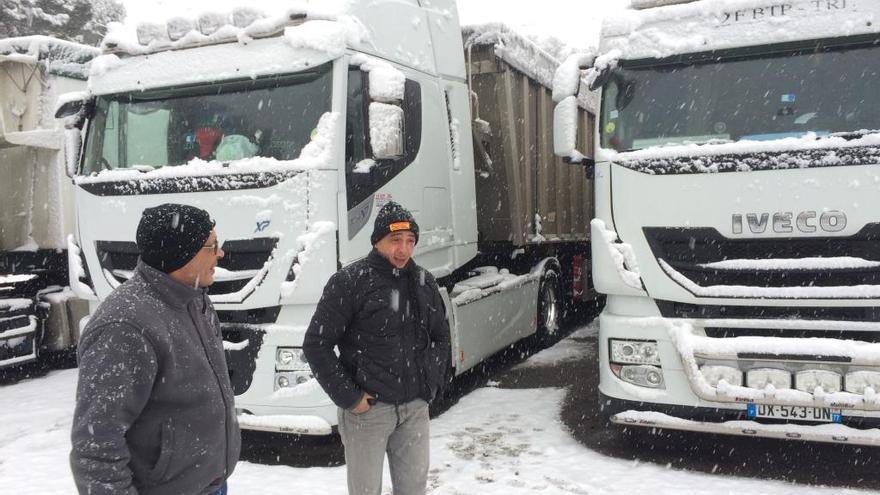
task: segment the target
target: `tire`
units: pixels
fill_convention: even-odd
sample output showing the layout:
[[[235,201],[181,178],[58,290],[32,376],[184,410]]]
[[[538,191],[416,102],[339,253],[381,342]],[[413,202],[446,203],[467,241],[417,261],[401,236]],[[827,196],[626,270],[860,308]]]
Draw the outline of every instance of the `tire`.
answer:
[[[538,293],[538,318],[536,334],[536,343],[538,347],[543,348],[547,347],[553,343],[557,337],[559,331],[561,315],[561,308],[559,284],[559,276],[554,266],[545,270],[541,280],[541,284]]]

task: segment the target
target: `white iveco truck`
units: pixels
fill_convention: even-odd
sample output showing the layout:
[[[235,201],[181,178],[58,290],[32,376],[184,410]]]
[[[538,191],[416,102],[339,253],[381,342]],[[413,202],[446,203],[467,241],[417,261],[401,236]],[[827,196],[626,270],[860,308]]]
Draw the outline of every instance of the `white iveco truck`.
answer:
[[[135,229],[144,208],[167,202],[189,203],[207,210],[215,220],[224,253],[209,293],[220,316],[241,427],[245,429],[317,435],[330,434],[336,424],[335,407],[313,379],[299,347],[326,280],[339,268],[366,256],[377,209],[392,199],[412,210],[422,230],[414,259],[439,278],[451,327],[453,374],[458,375],[517,340],[537,334],[538,342],[555,331],[562,309],[594,297],[589,282],[588,222],[592,215],[592,189],[584,167],[558,159],[553,155],[551,81],[557,63],[537,47],[500,26],[461,32],[453,0],[358,2],[335,12],[306,6],[272,19],[239,8],[230,16],[207,14],[197,20],[175,19],[164,25],[140,25],[137,42],[114,30],[103,42],[104,54],[93,64],[88,98],[58,108],[71,124],[85,129],[82,158],[75,175],[78,247],[71,251],[73,286],[95,305],[130,276],[136,263]],[[584,129],[594,117],[581,108]]]
[[[595,288],[609,297],[600,319],[600,397],[606,418],[619,425],[868,445],[880,445],[880,291],[880,28],[880,2],[852,0],[676,1],[634,1],[636,8],[604,23],[598,55],[587,74],[593,88],[601,88],[601,110],[596,136],[596,219],[591,223]],[[570,155],[575,148],[564,138],[572,126],[557,128],[557,152]]]
[[[60,95],[85,89],[89,61],[101,52],[96,48],[43,36],[0,39],[0,368],[34,362],[43,353],[68,350],[77,343],[79,321],[87,312],[87,303],[76,298],[68,288],[67,237],[73,230],[73,187],[65,177],[66,159],[64,129],[51,114]]]

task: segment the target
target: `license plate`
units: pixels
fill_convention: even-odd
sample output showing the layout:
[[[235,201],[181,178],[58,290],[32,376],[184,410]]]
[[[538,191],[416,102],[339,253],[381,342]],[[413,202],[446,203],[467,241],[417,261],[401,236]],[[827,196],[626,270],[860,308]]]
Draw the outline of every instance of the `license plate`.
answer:
[[[760,418],[766,418],[794,420],[818,422],[839,423],[842,421],[841,409],[837,408],[828,408],[804,406],[774,405],[764,404],[747,404],[747,414],[749,419]]]

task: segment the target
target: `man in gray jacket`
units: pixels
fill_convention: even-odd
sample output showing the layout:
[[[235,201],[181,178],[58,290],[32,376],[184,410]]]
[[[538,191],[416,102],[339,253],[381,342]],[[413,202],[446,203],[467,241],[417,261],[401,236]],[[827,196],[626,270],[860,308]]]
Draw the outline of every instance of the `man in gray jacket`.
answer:
[[[217,261],[224,256],[208,213],[192,206],[165,204],[145,210],[137,229],[137,241],[141,257],[133,276],[102,302],[84,330],[78,349],[79,378],[72,432],[71,468],[80,494],[200,495],[225,493],[227,480],[238,461],[241,440],[220,332],[220,322],[205,292],[212,283]]]

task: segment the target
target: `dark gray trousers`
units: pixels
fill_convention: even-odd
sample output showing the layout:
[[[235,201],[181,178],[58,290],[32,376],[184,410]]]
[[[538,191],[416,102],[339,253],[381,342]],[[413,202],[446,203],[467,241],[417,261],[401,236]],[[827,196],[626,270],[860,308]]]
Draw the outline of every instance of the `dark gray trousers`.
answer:
[[[398,406],[378,402],[365,413],[355,414],[348,410],[338,409],[338,429],[344,445],[349,495],[380,495],[382,486],[382,476],[385,454],[388,458],[394,495],[422,495],[426,493],[427,477],[429,466],[429,423],[428,406],[425,400],[418,399]]]

